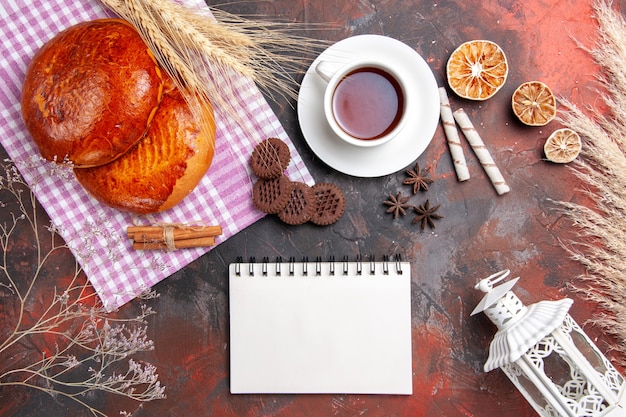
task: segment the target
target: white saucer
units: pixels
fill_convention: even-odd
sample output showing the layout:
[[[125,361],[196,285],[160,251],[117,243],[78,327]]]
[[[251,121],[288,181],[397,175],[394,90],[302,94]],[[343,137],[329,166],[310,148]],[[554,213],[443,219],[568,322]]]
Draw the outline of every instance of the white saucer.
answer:
[[[298,98],[298,117],[300,126],[305,139],[314,153],[329,166],[343,173],[358,177],[377,177],[387,175],[406,167],[421,155],[431,141],[439,121],[440,107],[438,88],[434,75],[425,61],[417,52],[407,45],[395,39],[378,35],[360,35],[341,40],[327,49],[314,61],[302,80]],[[325,83],[317,74],[314,69],[320,60],[336,62],[337,68],[352,60],[366,58],[374,54],[393,64],[394,69],[405,78],[409,91],[413,99],[407,110],[411,116],[398,136],[385,144],[373,147],[358,147],[347,143],[336,137],[325,119],[323,111],[323,99]]]

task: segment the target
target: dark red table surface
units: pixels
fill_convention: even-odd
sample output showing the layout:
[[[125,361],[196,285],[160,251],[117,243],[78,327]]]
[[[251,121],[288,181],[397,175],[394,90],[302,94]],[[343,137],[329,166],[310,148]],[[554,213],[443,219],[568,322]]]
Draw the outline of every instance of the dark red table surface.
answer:
[[[469,146],[464,146],[471,175],[469,182],[459,183],[456,178],[441,125],[428,148],[417,160],[435,180],[427,194],[415,195],[411,201],[437,203],[444,218],[436,223],[436,229],[423,231],[407,217],[393,220],[382,204],[388,194],[412,192],[403,182],[404,171],[378,178],[353,178],[329,168],[309,150],[298,125],[294,102],[271,103],[317,181],[333,181],[344,190],[347,200],[346,212],[339,222],[323,229],[312,225],[286,226],[273,216],[263,219],[156,286],[160,297],[148,302],[158,313],[149,319],[149,334],[157,348],[141,357],[156,365],[168,399],[130,406],[137,416],[338,416],[427,416],[522,417],[536,414],[499,369],[485,374],[482,369],[495,328],[484,315],[469,317],[481,295],[472,288],[479,279],[505,268],[522,277],[515,291],[526,304],[546,299],[574,298],[571,314],[605,352],[610,339],[598,328],[586,323],[600,310],[568,288],[583,268],[569,257],[561,244],[577,237],[551,200],[585,202],[570,168],[544,161],[542,146],[549,133],[560,126],[555,121],[544,127],[528,127],[518,123],[510,108],[511,94],[522,81],[540,80],[548,84],[557,95],[580,105],[602,106],[596,91],[598,68],[576,40],[591,48],[598,32],[589,0],[548,1],[544,0],[442,0],[435,2],[416,0],[328,1],[318,0],[279,0],[236,3],[223,7],[235,13],[302,23],[333,23],[333,29],[300,30],[301,34],[334,42],[352,35],[371,33],[389,36],[404,42],[424,56],[440,85],[445,85],[445,64],[451,52],[463,41],[486,38],[499,44],[507,55],[510,68],[507,84],[490,101],[471,102],[449,94],[453,107],[466,110],[513,190],[507,195],[498,196]],[[412,264],[412,294],[413,396],[343,395],[230,395],[229,390],[229,342],[227,265],[237,256],[262,258],[347,256],[402,253]],[[59,398],[29,390],[0,388],[0,412],[7,416],[88,416],[85,410]],[[115,396],[97,395],[90,399],[111,415],[118,415],[120,403]],[[626,2],[614,1],[614,7],[623,8]],[[0,210],[0,220],[7,220],[8,213]],[[311,60],[303,60],[302,73]]]

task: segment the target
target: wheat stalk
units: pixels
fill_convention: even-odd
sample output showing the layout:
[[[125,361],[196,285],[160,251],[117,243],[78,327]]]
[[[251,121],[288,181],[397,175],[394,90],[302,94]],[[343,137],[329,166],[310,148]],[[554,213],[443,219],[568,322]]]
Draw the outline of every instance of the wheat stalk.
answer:
[[[592,321],[599,325],[616,340],[612,348],[621,354],[620,362],[626,366],[626,306],[623,301],[626,295],[626,74],[623,70],[626,65],[626,23],[622,15],[613,9],[610,0],[596,0],[594,8],[599,27],[599,38],[594,48],[587,50],[602,70],[599,80],[603,91],[600,96],[608,112],[604,117],[602,111],[591,108],[586,112],[566,100],[561,100],[566,109],[559,115],[560,121],[566,126],[578,132],[583,139],[582,160],[574,165],[574,172],[584,185],[583,193],[596,203],[592,208],[571,202],[559,202],[565,214],[575,225],[579,240],[567,246],[568,252],[585,267],[585,272],[573,286],[602,307],[603,312],[593,317]]]
[[[101,0],[109,9],[135,26],[154,54],[161,65],[189,97],[212,103],[215,110],[237,121],[239,125],[244,126],[237,103],[240,76],[247,77],[254,82],[266,93],[273,98],[276,94],[289,99],[297,98],[297,83],[290,74],[296,67],[301,66],[305,57],[320,48],[326,46],[325,42],[289,34],[289,25],[251,21],[216,9],[211,9],[210,14],[190,9],[171,0]]]

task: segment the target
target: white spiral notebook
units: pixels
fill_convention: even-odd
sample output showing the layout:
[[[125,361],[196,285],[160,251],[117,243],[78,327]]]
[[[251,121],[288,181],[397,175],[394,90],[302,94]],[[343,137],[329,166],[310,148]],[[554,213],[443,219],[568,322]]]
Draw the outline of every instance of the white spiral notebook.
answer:
[[[412,394],[411,306],[410,301],[410,263],[398,260],[373,261],[301,262],[270,262],[266,259],[260,262],[239,262],[229,265],[230,341],[230,393],[299,393]]]

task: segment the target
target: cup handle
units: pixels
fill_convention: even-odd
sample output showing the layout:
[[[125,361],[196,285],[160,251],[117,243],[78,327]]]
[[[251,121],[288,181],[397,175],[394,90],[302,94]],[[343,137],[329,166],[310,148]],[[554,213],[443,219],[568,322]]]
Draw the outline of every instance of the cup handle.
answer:
[[[329,72],[328,63],[327,61],[321,61],[315,66],[315,70],[319,77],[323,79],[326,83],[329,83],[333,75],[334,74]]]

